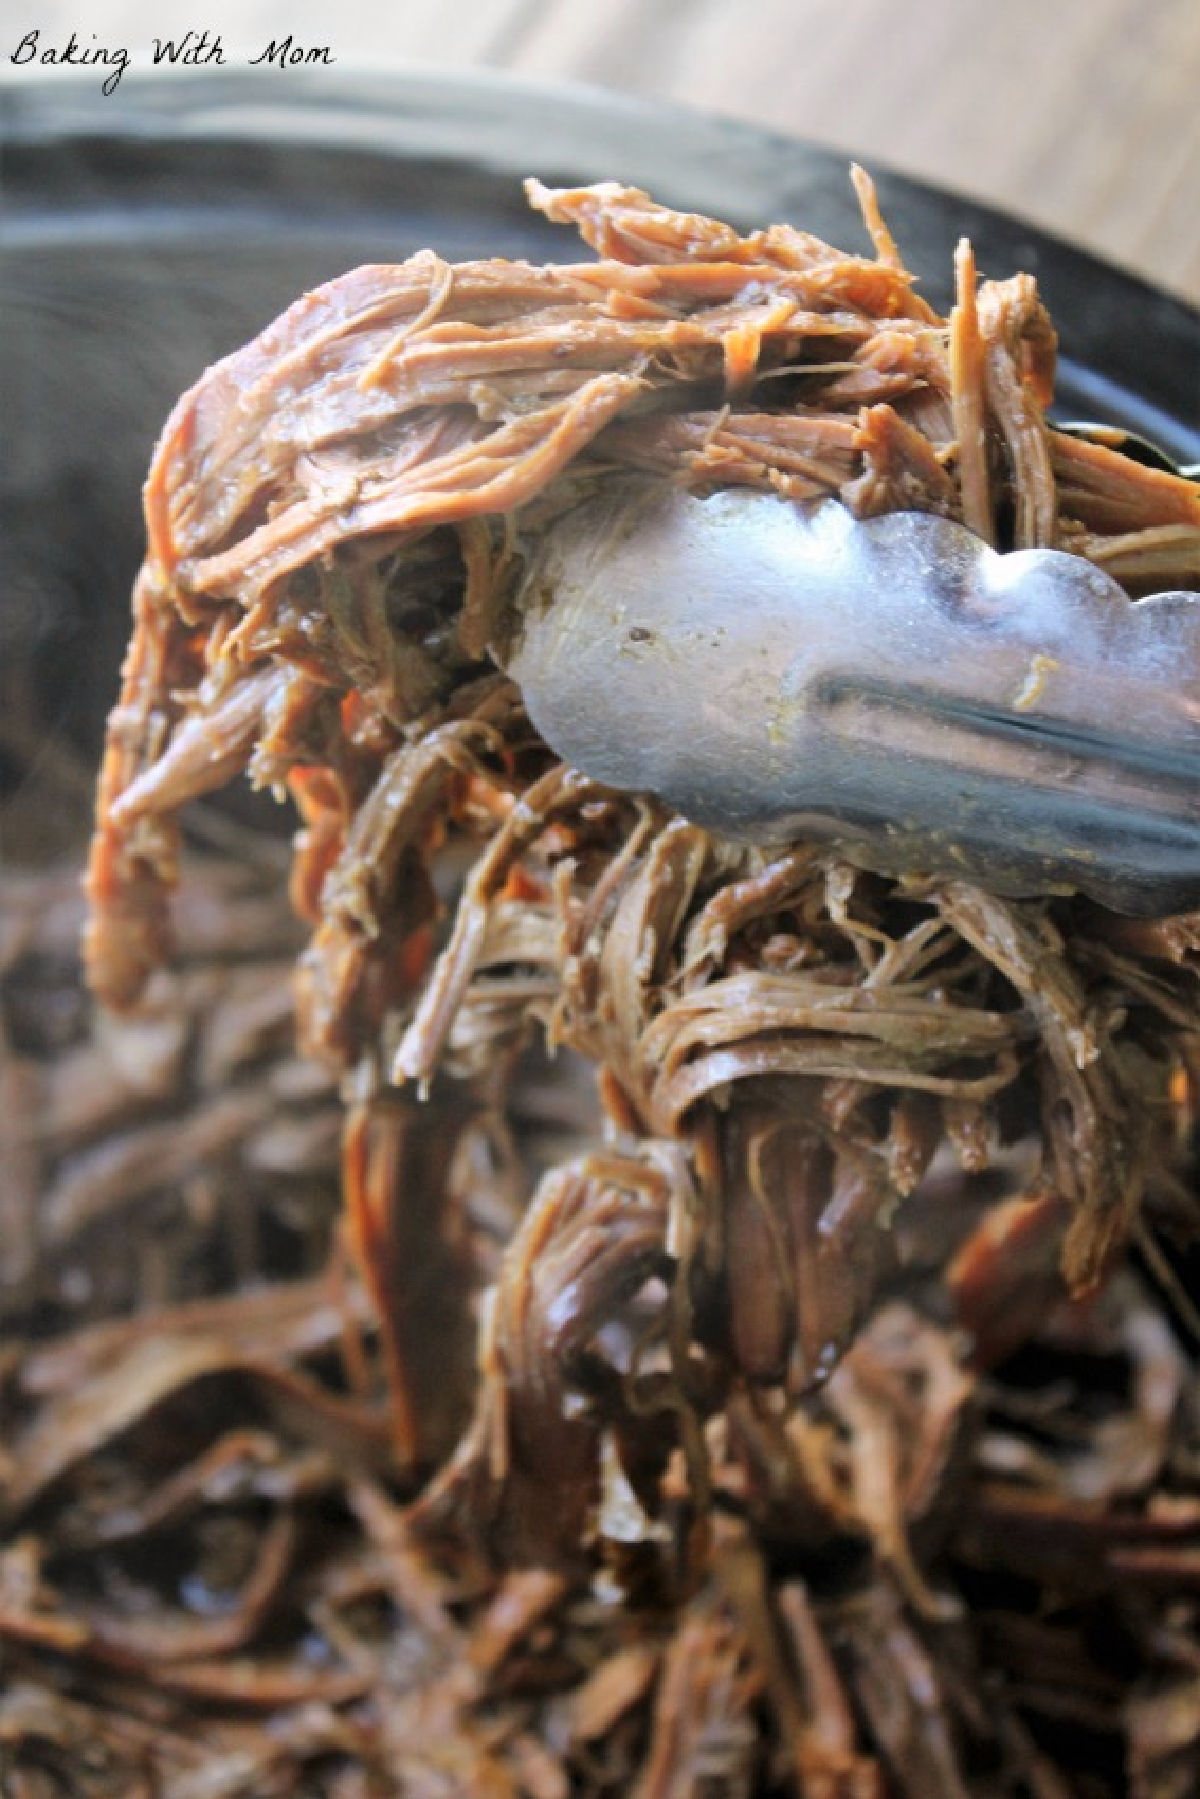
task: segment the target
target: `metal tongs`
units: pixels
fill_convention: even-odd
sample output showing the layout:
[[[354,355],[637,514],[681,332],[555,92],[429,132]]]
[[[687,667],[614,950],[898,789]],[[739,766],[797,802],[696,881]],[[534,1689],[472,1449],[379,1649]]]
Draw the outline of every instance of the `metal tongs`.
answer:
[[[916,512],[858,521],[836,500],[806,506],[739,489],[697,499],[668,484],[616,481],[552,523],[536,547],[518,598],[518,628],[505,656],[537,728],[561,757],[607,786],[650,793],[694,822],[734,838],[765,843],[811,837],[836,842],[848,858],[885,874],[964,875],[1016,895],[1078,890],[1121,912],[1159,915],[1200,906],[1200,595],[1174,590],[1132,603],[1112,578],[1082,558],[1053,550],[998,554],[958,523]]]

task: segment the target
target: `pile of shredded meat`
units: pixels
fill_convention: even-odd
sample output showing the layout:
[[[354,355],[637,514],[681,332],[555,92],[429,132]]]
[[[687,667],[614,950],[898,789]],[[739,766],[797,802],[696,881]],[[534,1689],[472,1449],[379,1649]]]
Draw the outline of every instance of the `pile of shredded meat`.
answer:
[[[1177,1799],[1199,1775],[1200,1689],[1194,1643],[1200,1492],[1194,1308],[1173,1266],[1197,1231],[1192,1154],[1200,916],[1130,921],[1078,897],[1006,900],[971,882],[867,874],[823,844],[748,849],[559,763],[488,652],[505,634],[524,551],[559,509],[613,472],[843,501],[858,517],[908,507],[954,516],[999,547],[1057,545],[1105,566],[1130,592],[1200,585],[1200,494],[1193,483],[1048,424],[1056,339],[1029,276],[980,283],[964,246],[948,322],[918,297],[859,172],[874,258],[846,255],[786,225],[746,235],[612,185],[529,196],[598,252],[592,264],[409,263],[360,269],[307,296],[180,400],[146,486],[148,539],[121,699],[111,719],[88,882],[87,974],[114,1018],[55,1047],[31,1029],[20,1063],[45,1107],[42,1232],[14,1240],[13,1317],[34,1317],[39,1259],[55,1269],[58,1338],[17,1349],[3,1372],[21,1420],[0,1497],[14,1532],[0,1560],[0,1635],[16,1657],[0,1727],[22,1793],[432,1795],[982,1799]],[[296,966],[301,1061],[286,1043],[285,916],[258,943],[197,927],[193,879],[261,922],[274,890],[263,874],[187,873],[171,945],[182,808],[244,770],[299,811],[289,899],[311,933]],[[143,1196],[172,1244],[150,1308],[102,1227]],[[31,897],[6,966],[28,991],[46,978],[44,901]],[[107,1287],[110,1319],[73,1309],[71,1271]],[[342,1083],[340,1172],[332,1168],[333,1080]]]

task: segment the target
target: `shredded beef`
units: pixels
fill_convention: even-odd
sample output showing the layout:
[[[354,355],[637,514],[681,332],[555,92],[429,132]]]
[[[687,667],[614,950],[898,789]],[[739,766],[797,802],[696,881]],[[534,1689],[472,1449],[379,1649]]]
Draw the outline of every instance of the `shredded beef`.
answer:
[[[745,234],[612,184],[529,196],[597,252],[587,265],[410,262],[357,270],[304,297],[179,401],[146,485],[147,543],[121,697],[110,724],[88,880],[87,975],[107,1012],[71,1012],[77,911],[43,875],[5,892],[3,1051],[5,1393],[14,1422],[0,1451],[0,1637],[13,1672],[0,1699],[0,1766],[22,1794],[429,1795],[979,1799],[1180,1794],[1194,1784],[1200,1448],[1194,1301],[1198,918],[1124,920],[1077,896],[1006,900],[971,882],[866,874],[826,843],[749,849],[558,762],[490,653],[504,638],[525,547],[580,492],[617,474],[841,500],[860,517],[909,508],[960,519],[997,546],[1055,545],[1094,559],[1129,587],[1200,585],[1200,496],[1194,484],[1049,427],[1056,338],[1029,276],[979,283],[965,245],[948,322],[918,296],[861,171],[855,176],[874,257],[847,255],[788,225]],[[240,772],[292,798],[299,820],[289,882],[272,859],[183,855],[180,810]]]

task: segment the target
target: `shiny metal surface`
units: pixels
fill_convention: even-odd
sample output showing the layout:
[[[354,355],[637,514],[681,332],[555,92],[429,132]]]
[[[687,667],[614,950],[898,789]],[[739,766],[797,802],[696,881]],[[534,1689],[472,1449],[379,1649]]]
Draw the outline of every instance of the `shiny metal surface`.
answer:
[[[1080,557],[1041,549],[1000,556],[956,522],[912,512],[859,522],[835,500],[810,508],[739,489],[699,499],[672,487],[628,483],[588,500],[551,526],[529,566],[517,606],[523,622],[508,659],[539,730],[562,757],[611,786],[649,792],[697,822],[735,837],[768,842],[813,835],[838,841],[854,859],[886,872],[974,874],[1009,892],[1076,888],[1123,911],[1167,912],[1200,903],[1200,597],[1177,591],[1132,603],[1112,578]]]

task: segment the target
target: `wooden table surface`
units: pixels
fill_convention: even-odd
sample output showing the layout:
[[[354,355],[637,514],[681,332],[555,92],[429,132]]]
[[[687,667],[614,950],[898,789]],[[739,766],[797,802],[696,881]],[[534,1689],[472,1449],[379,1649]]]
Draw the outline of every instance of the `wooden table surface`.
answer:
[[[38,52],[65,46],[72,30],[84,50],[127,47],[131,72],[149,70],[154,39],[191,30],[220,38],[227,68],[245,62],[272,40],[290,34],[295,45],[327,48],[338,68],[491,68],[542,79],[583,82],[719,111],[851,153],[872,167],[890,166],[1016,213],[1191,299],[1200,302],[1200,0],[809,0],[397,0],[387,9],[370,0],[53,0],[24,11],[6,0],[0,32],[0,75],[9,80],[63,72],[11,62],[24,33],[38,27]],[[96,81],[94,68],[73,77]]]

